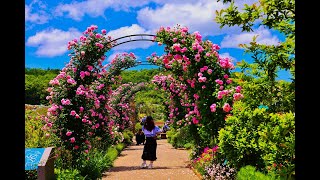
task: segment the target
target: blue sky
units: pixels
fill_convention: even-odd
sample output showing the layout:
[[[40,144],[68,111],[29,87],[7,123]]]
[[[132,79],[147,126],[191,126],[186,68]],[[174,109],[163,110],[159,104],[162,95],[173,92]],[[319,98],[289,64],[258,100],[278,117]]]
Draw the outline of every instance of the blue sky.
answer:
[[[71,0],[52,1],[30,0],[25,0],[25,67],[31,68],[56,69],[62,69],[69,61],[67,46],[68,41],[79,38],[89,25],[97,25],[99,29],[107,29],[107,34],[114,38],[134,34],[142,34],[140,33],[153,34],[162,26],[166,27],[168,26],[172,27],[178,24],[189,27],[189,32],[199,31],[202,35],[221,47],[219,55],[230,57],[235,64],[238,61],[245,60],[251,62],[250,55],[243,53],[243,50],[238,47],[238,44],[249,43],[252,39],[253,35],[259,35],[256,42],[267,44],[276,44],[284,40],[280,33],[261,27],[254,28],[254,32],[241,32],[240,27],[225,27],[220,29],[218,24],[214,21],[215,15],[215,11],[229,6],[210,0],[139,0],[135,1],[131,0]],[[115,54],[123,52],[133,52],[137,56],[139,60],[143,61],[155,51],[158,55],[163,54],[163,47],[151,42],[146,41],[123,44],[114,48],[106,54],[109,61]],[[289,80],[290,76],[288,72],[280,71],[278,79]],[[254,0],[242,0],[238,6],[242,7],[244,3],[251,4]],[[133,69],[149,68],[153,68],[157,66],[143,66],[141,65]]]

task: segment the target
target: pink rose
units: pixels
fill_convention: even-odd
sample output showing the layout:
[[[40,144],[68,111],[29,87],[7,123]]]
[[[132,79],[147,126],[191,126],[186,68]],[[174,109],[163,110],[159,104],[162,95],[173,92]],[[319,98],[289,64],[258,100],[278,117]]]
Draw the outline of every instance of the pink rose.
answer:
[[[215,112],[216,110],[216,104],[212,104],[210,107],[211,112]]]
[[[100,124],[98,122],[96,125],[95,123],[95,128],[99,128]]]
[[[75,142],[75,138],[73,136],[71,139],[70,137],[70,142],[73,143]]]
[[[236,101],[243,98],[244,96],[240,93],[234,93],[233,96],[234,100]]]
[[[196,100],[199,99],[200,96],[196,94],[193,95],[193,96]]]
[[[215,82],[220,85],[223,85],[223,81],[219,79],[216,79]]]
[[[76,115],[76,111],[74,110],[73,109],[70,113],[70,115],[75,116]]]
[[[88,69],[90,71],[94,70],[93,69],[93,66],[90,66],[89,64]]]
[[[194,124],[198,124],[200,122],[195,118],[197,117],[193,117],[192,120],[192,121]]]
[[[79,108],[81,113],[82,111],[83,113],[84,108],[82,107]]]
[[[198,78],[198,81],[201,82],[206,82],[207,78],[206,80],[206,77],[202,77]]]
[[[242,88],[241,86],[237,86],[236,88],[236,92],[239,93],[240,93],[240,92]]]
[[[68,136],[69,136],[73,133],[70,131],[69,131],[65,134]]]
[[[225,112],[229,112],[231,110],[231,106],[227,103],[225,103],[223,107],[223,109]]]

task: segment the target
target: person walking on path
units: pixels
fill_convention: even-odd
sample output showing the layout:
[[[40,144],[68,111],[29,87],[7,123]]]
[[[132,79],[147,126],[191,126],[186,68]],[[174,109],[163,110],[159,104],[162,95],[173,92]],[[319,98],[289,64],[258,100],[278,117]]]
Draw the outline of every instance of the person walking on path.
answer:
[[[144,146],[145,140],[145,136],[143,132],[142,133],[142,129],[138,129],[140,130],[136,133],[136,145],[137,145],[143,144]]]
[[[153,168],[153,162],[156,161],[157,157],[156,155],[157,143],[157,136],[161,133],[161,129],[157,126],[155,126],[153,118],[151,116],[147,116],[142,128],[143,133],[145,134],[146,140],[141,158],[142,158],[143,162],[141,166],[141,168],[147,168],[147,167],[151,169]],[[149,166],[148,167],[146,161],[149,160],[150,162]]]

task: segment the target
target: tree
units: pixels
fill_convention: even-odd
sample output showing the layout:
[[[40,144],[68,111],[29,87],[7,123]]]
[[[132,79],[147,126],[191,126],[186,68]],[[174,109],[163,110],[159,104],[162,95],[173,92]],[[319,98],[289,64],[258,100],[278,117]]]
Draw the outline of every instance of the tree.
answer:
[[[242,69],[241,73],[235,73],[238,83],[242,85],[244,89],[249,89],[254,94],[245,94],[246,99],[251,99],[258,94],[262,97],[257,99],[259,104],[260,102],[267,103],[270,110],[275,112],[280,111],[294,111],[295,97],[294,99],[295,76],[295,0],[286,0],[282,1],[276,0],[260,0],[250,5],[245,4],[242,12],[239,11],[233,0],[223,0],[223,3],[231,2],[229,7],[216,12],[217,16],[216,21],[221,24],[221,28],[227,25],[232,26],[237,25],[241,27],[243,31],[253,31],[252,26],[255,25],[263,26],[270,29],[277,30],[285,36],[285,40],[277,45],[273,45],[257,44],[255,36],[250,44],[240,44],[239,46],[244,48],[246,53],[250,53],[255,63],[249,64],[243,61],[237,65]],[[276,82],[277,73],[280,69],[289,70],[292,76],[292,83]],[[287,109],[281,109],[284,102],[286,105]],[[257,106],[257,104],[253,102],[252,107]],[[262,100],[268,98],[268,102]]]
[[[275,45],[267,45],[257,43],[257,36],[253,37],[252,41],[248,44],[239,44],[246,52],[251,54],[254,61],[250,64],[244,60],[237,65],[242,71],[232,73],[233,80],[243,88],[244,99],[234,104],[233,115],[226,118],[226,126],[219,131],[219,144],[220,152],[228,159],[230,164],[238,169],[246,165],[252,165],[264,172],[273,172],[278,175],[290,180],[295,173],[294,169],[295,165],[295,118],[294,114],[295,108],[295,43],[295,4],[294,0],[260,0],[250,5],[245,4],[243,11],[239,11],[233,0],[223,0],[223,3],[231,2],[229,7],[216,12],[217,16],[216,21],[221,24],[221,27],[239,25],[243,31],[253,31],[253,26],[256,25],[275,30],[281,33],[285,36],[285,40]],[[277,72],[282,69],[290,71],[292,78],[291,82],[282,81],[276,80]],[[259,108],[264,104],[268,108]]]
[[[45,97],[49,95],[49,94],[46,90],[49,86],[49,81],[55,77],[59,72],[61,70],[45,70],[38,68],[26,68],[25,71],[25,103],[28,104],[37,105],[42,104],[47,105],[48,103]]]

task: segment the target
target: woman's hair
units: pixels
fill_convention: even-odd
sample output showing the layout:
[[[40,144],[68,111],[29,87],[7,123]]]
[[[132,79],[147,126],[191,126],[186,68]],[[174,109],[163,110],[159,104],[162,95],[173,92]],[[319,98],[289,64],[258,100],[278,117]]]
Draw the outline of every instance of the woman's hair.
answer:
[[[144,124],[144,128],[148,130],[148,131],[152,131],[153,128],[154,130],[155,126],[152,116],[151,118],[151,116],[147,116],[146,119],[145,123]]]

